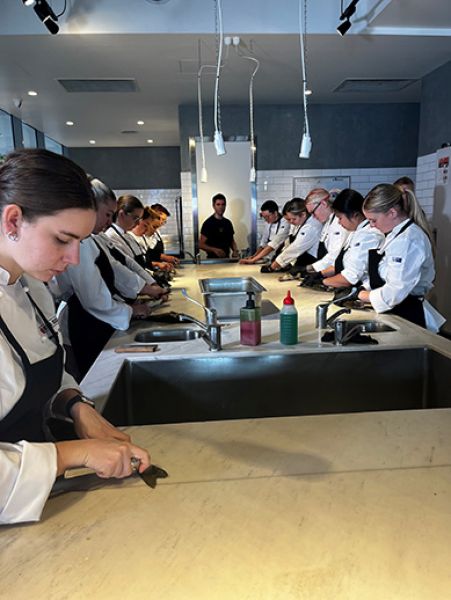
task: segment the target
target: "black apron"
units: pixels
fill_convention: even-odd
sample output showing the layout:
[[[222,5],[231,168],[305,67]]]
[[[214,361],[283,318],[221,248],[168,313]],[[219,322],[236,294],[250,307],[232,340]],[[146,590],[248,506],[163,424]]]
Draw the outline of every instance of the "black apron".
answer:
[[[284,244],[282,243],[277,250],[275,250],[272,258],[273,262],[280,254],[283,250]],[[280,217],[276,223],[277,223],[276,231],[274,237],[276,237],[278,233],[282,219],[284,217]],[[268,240],[270,243],[271,239],[271,229],[273,224],[271,224],[270,227],[269,237],[270,239]]]
[[[153,249],[154,253],[159,257],[153,260],[160,261],[161,257],[161,254],[165,253],[164,252],[164,244],[162,239],[160,235],[156,231],[156,236],[158,240],[156,244]]]
[[[164,244],[159,240],[154,248],[150,248],[145,236],[142,236],[142,238],[146,247],[145,254],[145,260],[147,268],[152,268],[152,263],[160,261],[162,251],[161,248]],[[160,249],[158,247],[160,243]]]
[[[85,310],[77,297],[75,292],[68,301],[68,323],[69,337],[74,355],[80,374],[81,379],[85,375],[112,335],[115,330],[111,325],[97,318]],[[99,254],[95,261],[97,267],[104,282],[112,295],[118,294],[114,284],[114,272],[107,256],[105,252],[93,238],[94,242],[97,246],[99,250]]]
[[[423,305],[423,298],[409,294],[404,300],[390,310],[383,314],[392,314],[403,318],[425,328],[426,326]],[[371,290],[382,287],[386,283],[379,273],[379,265],[386,253],[379,254],[376,248],[368,251],[368,259],[369,281]],[[414,222],[409,220],[400,230],[395,237],[397,237],[406,230]]]
[[[335,274],[339,274],[344,268],[344,257],[347,251],[349,250],[350,246],[346,246],[346,243],[344,247],[343,247],[335,260],[334,266]],[[363,227],[362,229],[368,226],[370,224],[366,223]]]
[[[55,343],[56,349],[53,355],[36,363],[31,364],[24,350],[20,345],[2,318],[0,316],[0,330],[21,360],[25,378],[25,387],[21,396],[12,409],[0,422],[0,440],[6,442],[17,442],[23,440],[34,442],[42,442],[49,439],[45,422],[45,408],[49,401],[60,388],[62,379],[64,354],[56,333],[50,323],[28,293],[27,294],[31,303],[43,322],[45,328]]]
[[[298,256],[295,262],[294,267],[306,266],[316,262],[317,258],[313,256],[307,252],[305,252]],[[302,228],[301,225],[295,234],[290,234],[289,239],[290,245],[295,241],[298,235]],[[304,224],[307,222],[306,220]]]
[[[317,260],[321,260],[328,252],[327,245],[326,247],[325,241],[320,241],[318,247],[317,256]],[[333,215],[329,227],[330,229],[330,226],[334,220],[335,219],[335,215]],[[328,237],[329,233],[329,231],[326,236],[326,238]]]
[[[146,257],[144,253],[136,254],[132,245],[127,239],[125,235],[124,235],[112,224],[111,226],[114,230],[129,248],[132,254],[133,259],[143,268],[146,268]]]

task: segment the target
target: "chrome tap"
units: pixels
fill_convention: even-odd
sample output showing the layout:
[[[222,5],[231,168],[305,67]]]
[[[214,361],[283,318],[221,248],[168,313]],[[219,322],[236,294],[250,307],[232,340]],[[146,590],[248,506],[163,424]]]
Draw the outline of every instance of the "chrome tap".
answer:
[[[182,294],[185,298],[203,309],[206,317],[206,321],[205,323],[190,315],[182,313],[178,313],[178,317],[181,322],[191,322],[197,325],[204,333],[203,338],[209,346],[210,351],[219,351],[222,349],[221,342],[221,330],[222,324],[219,323],[217,319],[217,311],[206,307],[189,296],[185,288],[182,289]]]
[[[315,324],[316,328],[322,329],[326,329],[328,327],[332,327],[334,323],[339,316],[343,314],[348,314],[352,311],[348,308],[343,308],[339,310],[330,317],[327,316],[328,308],[334,302],[322,303],[316,306],[316,320]]]

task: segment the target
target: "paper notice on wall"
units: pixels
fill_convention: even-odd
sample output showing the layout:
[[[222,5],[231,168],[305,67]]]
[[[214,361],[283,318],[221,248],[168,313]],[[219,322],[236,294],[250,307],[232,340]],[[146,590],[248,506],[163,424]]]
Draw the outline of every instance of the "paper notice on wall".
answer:
[[[448,156],[444,156],[438,157],[437,172],[437,184],[446,185],[448,181],[449,173],[449,162],[450,158],[448,154]]]

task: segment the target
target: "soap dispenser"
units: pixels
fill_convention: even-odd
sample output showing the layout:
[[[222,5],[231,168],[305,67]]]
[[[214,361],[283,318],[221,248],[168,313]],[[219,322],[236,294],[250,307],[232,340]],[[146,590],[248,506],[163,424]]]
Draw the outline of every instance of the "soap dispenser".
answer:
[[[298,315],[294,300],[291,296],[291,292],[289,290],[283,301],[283,305],[280,314],[280,342],[285,345],[293,345],[298,343]]]
[[[240,343],[243,345],[255,346],[261,344],[261,309],[255,305],[254,292],[247,292],[248,298],[245,307],[240,309]]]

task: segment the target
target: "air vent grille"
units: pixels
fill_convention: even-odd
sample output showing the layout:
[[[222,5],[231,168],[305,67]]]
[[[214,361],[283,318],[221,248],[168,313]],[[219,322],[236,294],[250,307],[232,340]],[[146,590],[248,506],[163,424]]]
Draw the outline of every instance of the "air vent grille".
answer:
[[[123,130],[122,129],[121,134],[128,135],[136,134],[139,132],[135,130]]]
[[[414,79],[345,79],[338,87],[334,89],[334,92],[341,93],[378,93],[397,92],[418,81]]]
[[[96,93],[137,92],[138,88],[135,79],[131,78],[122,79],[92,78],[90,79],[59,79],[57,80],[64,88],[68,93]]]

